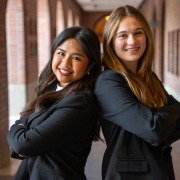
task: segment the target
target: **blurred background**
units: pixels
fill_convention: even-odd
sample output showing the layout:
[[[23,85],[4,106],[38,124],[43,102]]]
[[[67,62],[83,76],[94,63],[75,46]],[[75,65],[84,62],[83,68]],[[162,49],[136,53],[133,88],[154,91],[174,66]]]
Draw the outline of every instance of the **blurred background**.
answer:
[[[1,91],[0,102],[0,180],[10,180],[14,175],[19,165],[19,161],[10,159],[9,154],[9,147],[6,140],[6,133],[9,127],[15,120],[19,118],[19,113],[26,103],[35,97],[34,89],[36,85],[39,73],[49,59],[51,45],[56,36],[65,28],[75,25],[80,25],[88,27],[94,30],[97,34],[102,44],[103,40],[102,36],[104,25],[108,16],[115,8],[129,4],[139,9],[144,14],[152,29],[154,36],[156,51],[153,68],[156,73],[163,83],[168,92],[180,101],[180,0],[116,0],[27,0],[0,0],[0,87]],[[86,172],[88,180],[101,180],[101,165],[105,144],[101,142],[97,142],[92,145],[92,150],[87,161]],[[180,180],[180,145],[179,141],[173,144],[174,148],[172,154],[175,169],[176,179]]]

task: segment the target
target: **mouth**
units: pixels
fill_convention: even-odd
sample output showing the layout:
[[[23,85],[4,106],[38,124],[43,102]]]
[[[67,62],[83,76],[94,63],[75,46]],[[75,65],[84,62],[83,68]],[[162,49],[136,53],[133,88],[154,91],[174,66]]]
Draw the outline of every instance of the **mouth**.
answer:
[[[137,47],[133,47],[135,48],[127,48],[124,50],[130,53],[135,53],[141,48]]]
[[[61,75],[66,76],[68,76],[72,74],[72,71],[65,70],[65,69],[58,68],[59,71]]]

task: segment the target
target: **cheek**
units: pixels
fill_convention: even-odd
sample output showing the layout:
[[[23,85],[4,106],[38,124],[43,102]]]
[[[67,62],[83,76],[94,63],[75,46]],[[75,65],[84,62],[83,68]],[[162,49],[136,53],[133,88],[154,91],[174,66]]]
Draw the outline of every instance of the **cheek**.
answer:
[[[121,41],[117,40],[114,42],[114,49],[117,50],[121,50],[124,45],[125,44]]]
[[[57,68],[57,59],[54,57],[53,56],[52,63],[52,69],[54,73],[55,73],[55,72]]]
[[[77,75],[84,76],[82,75],[86,74],[88,68],[88,64],[86,63],[82,63],[84,64],[78,64],[74,66],[74,70],[76,71]]]
[[[123,52],[123,43],[118,41],[116,41],[114,45],[114,50],[116,55],[120,58],[122,57],[120,57]]]

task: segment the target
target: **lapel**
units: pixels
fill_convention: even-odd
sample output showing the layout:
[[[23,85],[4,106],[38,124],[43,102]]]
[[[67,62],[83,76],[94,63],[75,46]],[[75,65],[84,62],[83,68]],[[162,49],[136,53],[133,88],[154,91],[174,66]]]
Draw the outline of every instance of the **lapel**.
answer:
[[[45,112],[46,111],[41,111],[43,112],[35,112],[30,115],[28,120],[27,125],[30,123],[36,118]]]
[[[30,115],[28,120],[27,125],[30,124],[33,120],[37,118],[43,114],[44,114],[43,118],[46,118],[47,114],[48,116],[54,112],[57,107],[57,105],[59,102],[59,100],[48,109],[46,109],[40,112],[35,112]]]

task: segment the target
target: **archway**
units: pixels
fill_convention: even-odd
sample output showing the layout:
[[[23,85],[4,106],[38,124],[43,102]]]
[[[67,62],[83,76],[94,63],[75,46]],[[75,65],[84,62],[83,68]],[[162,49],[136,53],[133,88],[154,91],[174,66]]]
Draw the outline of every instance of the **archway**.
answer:
[[[56,18],[57,20],[56,21],[57,35],[63,30],[64,30],[65,27],[64,22],[64,12],[62,4],[62,2],[63,1],[59,0],[57,2],[57,6],[56,10],[57,8],[56,12],[57,12]]]
[[[73,24],[73,13],[71,9],[68,9],[68,13],[67,16],[68,14],[67,23],[67,27],[69,27],[73,26],[74,22]]]
[[[109,16],[107,15],[105,16],[104,16],[98,20],[96,24],[95,25],[94,30],[96,33],[100,41],[101,47],[101,53],[103,53],[102,45],[103,41],[103,32],[105,24]]]
[[[49,13],[48,0],[40,0],[42,1],[37,1],[37,23],[38,43],[38,72],[40,73],[48,61],[50,57],[50,43],[51,45],[50,36],[50,17]]]
[[[25,75],[25,66],[24,33],[24,29],[23,8],[23,4],[22,0],[8,0],[6,15],[6,30],[7,48],[8,80],[8,89],[9,119],[9,125],[10,127],[19,116],[19,112],[21,111],[24,106],[26,102],[26,96]]]

